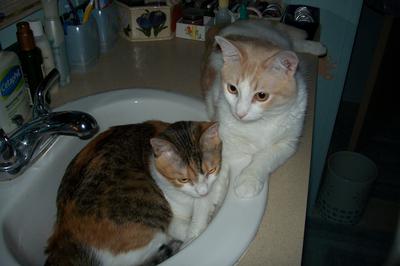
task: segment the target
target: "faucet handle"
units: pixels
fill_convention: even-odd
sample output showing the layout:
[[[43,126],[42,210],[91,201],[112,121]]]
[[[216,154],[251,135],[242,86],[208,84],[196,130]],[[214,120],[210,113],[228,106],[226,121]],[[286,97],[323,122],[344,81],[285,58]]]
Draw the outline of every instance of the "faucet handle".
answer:
[[[50,108],[46,102],[45,96],[47,92],[59,78],[61,76],[56,68],[53,68],[49,73],[40,83],[37,89],[36,90],[34,97],[33,106],[33,119],[34,119],[40,116],[50,113]]]
[[[13,165],[15,165],[18,159],[17,154],[17,152],[13,145],[11,141],[2,128],[0,128],[0,168],[2,169],[6,169]]]

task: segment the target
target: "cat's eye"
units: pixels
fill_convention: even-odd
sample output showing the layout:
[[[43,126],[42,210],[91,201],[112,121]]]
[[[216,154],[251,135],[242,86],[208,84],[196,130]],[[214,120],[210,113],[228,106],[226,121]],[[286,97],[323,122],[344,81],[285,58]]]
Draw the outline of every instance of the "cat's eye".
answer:
[[[207,173],[207,176],[212,174],[216,172],[216,168],[214,168],[210,169]]]
[[[265,101],[269,98],[269,94],[267,93],[261,92],[259,92],[255,94],[255,99],[258,101]]]
[[[177,180],[181,183],[187,183],[189,180],[189,178],[183,177],[184,178],[180,178]]]
[[[227,84],[227,89],[229,93],[233,94],[237,94],[238,92],[237,88],[233,85],[231,84]]]

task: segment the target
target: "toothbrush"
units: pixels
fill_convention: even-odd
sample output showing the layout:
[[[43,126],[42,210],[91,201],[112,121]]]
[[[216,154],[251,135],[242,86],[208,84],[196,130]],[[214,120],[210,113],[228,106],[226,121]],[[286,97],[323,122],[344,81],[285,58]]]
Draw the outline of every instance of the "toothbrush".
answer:
[[[84,12],[83,19],[83,23],[86,23],[89,19],[91,13],[94,7],[94,0],[90,0],[90,1],[86,7]]]
[[[80,24],[80,20],[76,9],[72,3],[72,1],[71,0],[67,0],[69,6],[73,15],[73,20],[75,25],[79,25]]]

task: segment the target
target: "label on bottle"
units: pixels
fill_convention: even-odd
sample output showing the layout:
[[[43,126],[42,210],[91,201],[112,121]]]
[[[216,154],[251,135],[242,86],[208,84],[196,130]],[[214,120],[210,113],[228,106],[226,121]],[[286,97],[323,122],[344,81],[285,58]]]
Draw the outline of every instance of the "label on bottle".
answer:
[[[2,75],[0,83],[0,90],[1,96],[3,99],[7,99],[12,93],[22,87],[22,83],[24,83],[23,78],[22,70],[17,66],[13,66],[12,68],[6,69]]]
[[[30,113],[31,111],[29,98],[28,91],[25,86],[25,82],[22,71],[21,67],[17,65],[11,67],[4,70],[0,75],[0,104],[1,112],[0,121],[1,126],[6,133],[10,132],[30,118]]]

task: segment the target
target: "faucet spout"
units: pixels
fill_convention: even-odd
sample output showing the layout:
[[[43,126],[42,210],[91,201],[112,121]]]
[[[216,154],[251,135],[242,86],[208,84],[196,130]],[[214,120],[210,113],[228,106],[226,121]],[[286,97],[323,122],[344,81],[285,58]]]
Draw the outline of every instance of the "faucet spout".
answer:
[[[53,131],[52,135],[53,134],[67,135],[76,136],[82,139],[88,139],[95,135],[98,131],[98,127],[97,122],[90,114],[82,112],[76,111],[71,111],[69,112],[64,112],[50,113],[47,120],[49,127],[49,131]]]
[[[33,109],[33,116],[32,120],[22,125],[17,131],[12,134],[10,138],[0,128],[0,173],[3,172],[13,175],[17,174],[27,165],[31,162],[34,154],[38,154],[38,147],[46,141],[59,135],[66,135],[75,136],[84,139],[89,139],[97,133],[99,128],[96,120],[90,114],[78,111],[69,111],[51,112],[45,100],[45,95],[47,91],[59,77],[58,71],[54,69],[49,74],[41,83],[36,91]]]
[[[12,136],[13,140],[22,141],[37,135],[36,139],[54,134],[59,135],[67,135],[76,136],[82,139],[88,139],[98,132],[98,126],[96,120],[91,115],[87,113],[76,111],[64,111],[60,112],[55,112],[46,114],[41,116],[22,126],[21,129]]]

